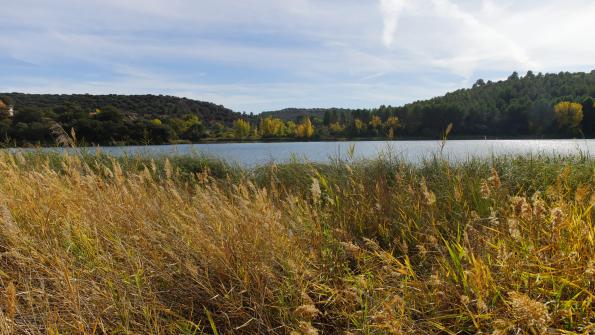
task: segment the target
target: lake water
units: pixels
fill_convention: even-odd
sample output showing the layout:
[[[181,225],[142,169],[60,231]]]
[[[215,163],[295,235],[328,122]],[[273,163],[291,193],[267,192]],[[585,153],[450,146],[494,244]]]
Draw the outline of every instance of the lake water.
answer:
[[[346,158],[350,147],[354,146],[354,158],[374,158],[387,153],[414,163],[440,152],[440,141],[359,141],[357,142],[291,142],[269,143],[228,143],[206,144],[170,145],[140,146],[105,147],[98,149],[105,153],[117,155],[176,155],[203,154],[250,166],[270,162],[285,162],[293,158],[315,162],[324,162],[337,157]],[[443,152],[443,156],[452,161],[461,161],[473,157],[487,157],[506,154],[519,155],[544,154],[574,154],[581,153],[591,156],[595,156],[595,140],[450,140],[446,142]],[[56,148],[47,150],[61,150]]]

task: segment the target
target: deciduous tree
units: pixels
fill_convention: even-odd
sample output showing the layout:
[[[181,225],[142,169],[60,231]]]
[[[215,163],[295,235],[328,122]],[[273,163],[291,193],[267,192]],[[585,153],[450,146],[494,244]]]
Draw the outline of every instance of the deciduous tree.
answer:
[[[311,121],[309,117],[305,117],[302,123],[300,123],[297,127],[296,132],[296,136],[300,138],[309,138],[313,137],[314,133],[314,128]]]
[[[571,130],[575,130],[579,128],[583,117],[583,108],[582,104],[568,101],[562,101],[554,106],[554,110],[556,114],[556,119],[560,128],[566,128]]]
[[[233,122],[234,132],[235,136],[239,138],[243,138],[247,137],[250,133],[251,128],[250,124],[246,121],[242,119],[238,119]]]

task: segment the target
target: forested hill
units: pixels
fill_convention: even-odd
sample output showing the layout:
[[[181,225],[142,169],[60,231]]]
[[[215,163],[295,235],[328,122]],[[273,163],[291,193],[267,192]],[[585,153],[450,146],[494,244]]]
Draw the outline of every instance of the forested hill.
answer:
[[[45,144],[53,144],[55,135],[50,129],[57,124],[70,133],[73,128],[80,144],[160,144],[178,141],[195,142],[210,137],[221,137],[227,129],[231,128],[234,121],[243,116],[221,105],[178,97],[158,95],[96,95],[82,94],[66,95],[44,94],[0,93],[0,136],[5,145]]]
[[[240,114],[216,104],[169,96],[138,95],[45,95],[14,93],[0,93],[0,146],[27,145],[53,145],[58,135],[70,134],[72,144],[80,145],[99,144],[157,144],[225,140],[323,140],[346,139],[439,138],[449,124],[453,124],[451,137],[466,138],[472,137],[515,138],[595,138],[595,71],[587,73],[535,74],[529,71],[524,77],[514,73],[506,80],[495,82],[479,80],[471,88],[458,90],[440,97],[396,107],[386,106],[369,109],[306,109],[292,108],[255,115]]]
[[[322,119],[325,114],[332,113],[341,113],[346,112],[348,113],[352,111],[351,109],[331,108],[285,108],[285,109],[274,111],[269,111],[263,112],[259,115],[263,117],[269,117],[269,116],[281,119],[285,121],[297,120],[305,116],[312,118],[318,118]]]
[[[339,134],[349,137],[383,136],[391,132],[396,136],[431,138],[438,137],[450,122],[454,125],[453,135],[479,137],[595,137],[595,109],[593,105],[595,94],[595,71],[584,73],[536,74],[530,71],[522,77],[515,72],[505,80],[496,82],[479,79],[470,89],[461,89],[436,98],[414,102],[400,107],[384,106],[373,109],[346,110],[336,109],[287,109],[266,114],[275,118],[286,119],[289,115],[298,119],[306,115],[313,116],[314,125],[320,133],[328,132],[331,136]],[[569,110],[560,109],[564,105],[555,106],[561,102],[568,102]],[[398,127],[394,126],[397,119]]]
[[[426,101],[420,101],[397,108],[384,108],[385,111],[395,113],[407,127],[403,131],[410,134],[431,134],[444,128],[448,123],[453,123],[459,134],[504,136],[547,135],[559,135],[574,131],[578,137],[581,132],[594,136],[595,119],[593,101],[595,94],[595,70],[588,73],[535,74],[530,71],[523,78],[514,72],[507,80],[495,82],[479,80],[469,89],[463,89]],[[563,101],[580,104],[582,108],[582,120],[576,124],[560,124],[568,121],[563,119],[561,113],[556,113],[555,105]]]
[[[203,120],[214,121],[219,121],[230,124],[241,115],[223,106],[212,103],[171,96],[157,95],[101,95],[79,94],[68,95],[9,93],[0,93],[0,99],[6,100],[20,110],[34,109],[39,110],[50,110],[62,106],[71,106],[79,109],[92,111],[110,106],[114,107],[125,114],[133,114],[150,118],[196,115]]]

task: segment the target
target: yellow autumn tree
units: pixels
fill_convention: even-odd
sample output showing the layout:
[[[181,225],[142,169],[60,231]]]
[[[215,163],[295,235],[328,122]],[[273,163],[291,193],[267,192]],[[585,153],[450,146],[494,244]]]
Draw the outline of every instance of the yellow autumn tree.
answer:
[[[240,138],[244,138],[248,136],[250,134],[251,128],[250,124],[246,121],[242,119],[238,119],[233,122],[234,133],[236,137]]]
[[[329,125],[330,134],[337,135],[343,132],[345,128],[345,127],[338,122],[336,122]]]
[[[303,138],[311,138],[314,134],[314,128],[309,117],[306,117],[303,122],[298,125],[296,129],[296,137]]]
[[[375,129],[379,128],[382,124],[382,121],[380,117],[378,116],[373,116],[371,120],[370,121],[370,126]]]
[[[285,132],[285,126],[284,122],[280,119],[269,117],[260,120],[260,128],[259,126],[261,136],[266,137],[277,137],[284,136]]]
[[[559,127],[564,128],[568,128],[573,130],[578,128],[582,122],[583,116],[583,106],[579,103],[572,102],[566,101],[562,101],[554,106],[554,110]]]
[[[390,138],[394,138],[395,133],[397,128],[401,128],[400,120],[395,116],[390,116],[384,124],[385,129],[387,129],[387,137]]]
[[[1,100],[0,101],[0,110],[4,110],[8,108],[6,104]]]
[[[395,116],[390,116],[389,118],[388,116],[386,123],[385,121],[385,126],[388,128],[398,128],[402,125],[400,125],[400,120]]]
[[[314,133],[314,128],[311,122],[310,118],[306,117],[304,124],[306,131],[306,137],[309,138],[313,137]]]
[[[361,134],[360,133],[364,127],[364,122],[358,118],[355,118],[354,121],[354,125],[357,134]]]

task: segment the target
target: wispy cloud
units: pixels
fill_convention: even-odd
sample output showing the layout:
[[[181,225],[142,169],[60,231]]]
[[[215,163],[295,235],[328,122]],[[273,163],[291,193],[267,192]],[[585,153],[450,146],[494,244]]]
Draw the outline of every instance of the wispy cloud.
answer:
[[[431,0],[436,12],[452,21],[457,22],[458,29],[448,40],[456,51],[446,57],[435,60],[435,64],[458,70],[462,74],[469,77],[483,63],[497,62],[501,60],[514,64],[523,68],[531,68],[537,66],[535,62],[531,60],[523,48],[498,30],[490,26],[474,15],[464,10],[459,6],[449,0]],[[493,6],[491,10],[496,10]]]
[[[407,0],[380,0],[380,7],[383,15],[384,27],[382,35],[382,39],[385,46],[389,48],[393,44],[398,25],[398,20],[401,13],[407,2]]]

